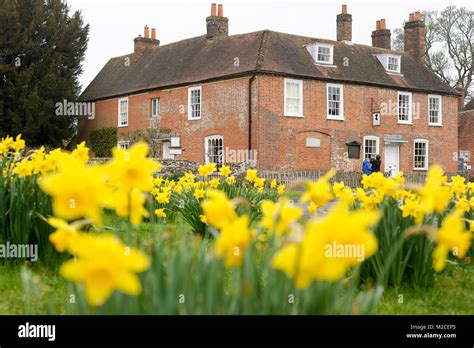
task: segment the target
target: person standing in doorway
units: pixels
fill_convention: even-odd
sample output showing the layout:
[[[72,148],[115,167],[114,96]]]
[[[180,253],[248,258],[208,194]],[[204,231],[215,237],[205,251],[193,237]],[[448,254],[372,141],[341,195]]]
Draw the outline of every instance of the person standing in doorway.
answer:
[[[376,157],[371,159],[371,168],[373,173],[376,172],[380,172],[381,164],[381,159],[380,155],[376,155]]]
[[[364,160],[362,166],[362,170],[364,174],[369,175],[373,172],[372,171],[371,165],[368,160],[367,158],[365,159]]]

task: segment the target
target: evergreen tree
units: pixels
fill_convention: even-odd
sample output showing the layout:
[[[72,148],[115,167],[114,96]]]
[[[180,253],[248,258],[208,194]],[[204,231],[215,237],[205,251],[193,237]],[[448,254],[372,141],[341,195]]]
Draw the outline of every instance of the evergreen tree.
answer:
[[[78,78],[82,72],[82,63],[87,46],[89,26],[84,24],[79,11],[69,16],[69,7],[63,0],[0,0],[0,136],[22,134],[29,145],[44,145],[60,146],[74,134],[76,121],[74,116],[59,116],[55,114],[55,106],[57,102],[77,100],[80,90]]]

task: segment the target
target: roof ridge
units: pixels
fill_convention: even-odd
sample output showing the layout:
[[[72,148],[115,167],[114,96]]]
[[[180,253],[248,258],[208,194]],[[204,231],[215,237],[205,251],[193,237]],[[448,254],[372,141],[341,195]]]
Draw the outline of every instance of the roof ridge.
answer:
[[[257,54],[257,59],[255,69],[257,71],[262,69],[263,67],[265,56],[266,44],[268,40],[269,30],[263,30],[262,33],[259,48]]]

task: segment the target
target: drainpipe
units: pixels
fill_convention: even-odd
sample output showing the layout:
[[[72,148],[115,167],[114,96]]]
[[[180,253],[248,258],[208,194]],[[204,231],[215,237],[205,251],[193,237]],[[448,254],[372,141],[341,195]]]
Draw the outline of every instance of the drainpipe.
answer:
[[[255,79],[256,78],[256,74],[254,73],[249,80],[248,85],[248,157],[250,161],[252,158],[252,143],[251,139],[252,127],[252,98],[251,100],[252,94],[252,83]]]

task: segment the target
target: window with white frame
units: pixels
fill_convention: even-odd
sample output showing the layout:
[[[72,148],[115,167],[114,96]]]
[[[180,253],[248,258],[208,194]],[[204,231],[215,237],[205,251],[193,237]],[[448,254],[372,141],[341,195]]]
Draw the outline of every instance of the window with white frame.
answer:
[[[369,159],[373,158],[377,155],[379,154],[379,137],[375,136],[364,136],[363,141],[363,147],[364,159]]]
[[[118,148],[127,150],[129,149],[130,141],[118,141],[117,146]]]
[[[381,54],[377,54],[375,55],[380,62],[383,66],[386,71],[390,73],[395,73],[400,74],[401,72],[401,56],[397,55]]]
[[[159,117],[160,115],[160,98],[155,98],[151,100],[152,104],[152,111],[151,116],[154,117]]]
[[[284,79],[284,104],[285,116],[303,117],[303,80]]]
[[[217,167],[222,166],[223,162],[223,136],[218,135],[214,136],[210,136],[205,138],[205,151],[206,157],[205,159],[206,163],[216,163]]]
[[[408,92],[398,92],[398,112],[397,110],[398,123],[412,124],[412,94]]]
[[[420,139],[415,139],[414,142],[414,170],[427,170],[428,168],[428,147],[429,143],[428,140]]]
[[[441,96],[435,95],[429,95],[428,98],[428,111],[429,125],[434,125],[441,126],[442,124],[442,109],[441,100],[442,102]]]
[[[123,127],[128,126],[128,98],[120,98],[118,101],[118,127]]]
[[[342,120],[344,119],[343,98],[343,85],[327,84],[327,119],[335,119]]]
[[[332,65],[333,63],[333,56],[334,46],[330,44],[314,43],[316,44],[307,45],[306,47],[313,59],[316,63]]]
[[[201,87],[199,86],[197,87],[190,87],[188,90],[188,119],[192,120],[195,119],[200,119],[201,117],[201,104],[202,100],[201,91]]]
[[[400,71],[400,57],[396,56],[387,56],[387,70],[393,72],[399,73]]]

